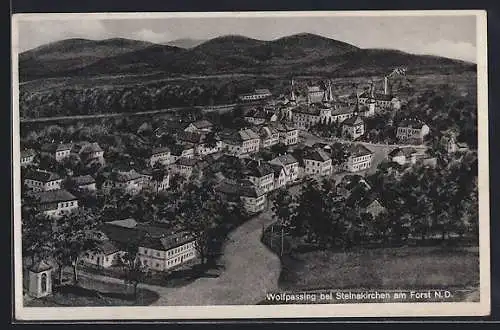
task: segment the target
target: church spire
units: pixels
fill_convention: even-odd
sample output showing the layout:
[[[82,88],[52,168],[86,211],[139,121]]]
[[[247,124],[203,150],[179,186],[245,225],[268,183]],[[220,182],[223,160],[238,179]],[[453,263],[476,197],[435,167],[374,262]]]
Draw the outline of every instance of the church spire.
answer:
[[[291,84],[291,92],[290,101],[295,102],[296,100],[295,94],[294,91],[294,81],[292,77]]]
[[[332,102],[334,101],[333,96],[332,88],[331,84],[332,85],[330,80],[328,80],[328,87],[327,89],[328,93],[328,97],[327,102]]]

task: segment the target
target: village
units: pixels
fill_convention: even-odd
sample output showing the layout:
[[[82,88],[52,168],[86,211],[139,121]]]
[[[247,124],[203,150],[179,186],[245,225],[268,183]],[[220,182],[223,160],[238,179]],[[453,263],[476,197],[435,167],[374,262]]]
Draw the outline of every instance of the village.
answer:
[[[437,163],[436,156],[428,152],[428,142],[433,133],[432,124],[410,117],[396,120],[398,112],[405,101],[393,93],[390,86],[393,75],[404,75],[406,70],[398,68],[383,78],[382,86],[372,85],[350,97],[336,95],[332,82],[327,79],[313,85],[308,81],[291,80],[287,91],[271,91],[262,88],[240,96],[242,126],[237,127],[221,127],[204,118],[188,121],[167,120],[151,134],[156,140],[169,142],[156,144],[140,165],[132,162],[125,166],[108,168],[110,150],[95,141],[54,141],[40,145],[40,149],[22,148],[20,162],[22,167],[23,197],[32,200],[32,211],[48,219],[60,220],[88,206],[81,196],[99,196],[103,198],[117,194],[132,197],[147,192],[157,196],[173,190],[182,191],[188,182],[209,182],[214,194],[227,205],[236,205],[250,219],[265,213],[270,214],[274,196],[283,191],[296,191],[308,180],[322,182],[330,180],[336,188],[334,198],[338,202],[346,201],[361,184],[369,190],[371,186],[362,178],[374,173],[381,164],[395,164],[409,172],[416,164],[433,169]],[[197,234],[181,225],[159,219],[148,221],[138,218],[118,218],[99,225],[99,243],[72,261],[90,269],[112,269],[130,254],[126,249],[130,241],[138,242],[133,263],[137,260],[147,271],[165,273],[191,264],[200,257],[200,244]],[[31,296],[38,298],[50,294],[51,286],[49,278],[55,266],[43,258],[30,266],[28,290]],[[380,113],[388,115],[389,120],[384,124],[394,130],[394,137],[382,143],[368,140],[366,121]],[[370,196],[355,205],[374,217],[386,211],[385,200]],[[93,174],[75,175],[73,170],[65,167],[69,159],[76,159],[88,169],[106,168],[106,171],[93,170]],[[442,143],[448,153],[468,151],[468,146],[456,141],[452,135]]]

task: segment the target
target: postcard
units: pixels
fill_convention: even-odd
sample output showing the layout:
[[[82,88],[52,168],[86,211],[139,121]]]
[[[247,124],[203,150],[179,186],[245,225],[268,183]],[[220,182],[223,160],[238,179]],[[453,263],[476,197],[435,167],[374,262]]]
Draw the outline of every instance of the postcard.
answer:
[[[486,11],[472,10],[422,11],[370,11],[258,12],[14,14],[12,39],[14,208],[15,319],[26,321],[237,319],[428,316],[482,316],[490,313],[489,197]]]

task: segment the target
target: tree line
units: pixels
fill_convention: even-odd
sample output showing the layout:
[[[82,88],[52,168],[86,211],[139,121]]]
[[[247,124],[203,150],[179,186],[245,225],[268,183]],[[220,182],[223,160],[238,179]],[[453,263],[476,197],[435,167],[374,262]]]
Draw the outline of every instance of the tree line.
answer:
[[[438,156],[438,166],[434,168],[416,164],[410,167],[404,167],[389,163],[383,163],[374,174],[365,178],[372,188],[368,190],[356,188],[347,199],[339,199],[339,192],[331,180],[324,180],[320,183],[312,179],[307,181],[297,195],[292,196],[285,190],[273,195],[272,209],[275,219],[286,228],[293,241],[312,244],[321,248],[348,248],[367,245],[378,245],[382,246],[405,243],[411,238],[418,244],[424,244],[430,240],[446,241],[468,237],[477,243],[478,234],[477,156],[473,151],[466,154],[449,156],[443,153]],[[377,199],[385,209],[381,213],[372,215],[362,203],[365,198]]]

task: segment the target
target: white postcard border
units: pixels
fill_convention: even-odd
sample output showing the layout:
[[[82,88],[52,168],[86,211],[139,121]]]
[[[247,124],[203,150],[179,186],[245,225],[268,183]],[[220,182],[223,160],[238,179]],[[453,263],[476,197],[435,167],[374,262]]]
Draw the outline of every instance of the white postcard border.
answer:
[[[488,124],[487,37],[486,10],[424,10],[422,11],[380,11],[306,12],[300,11],[278,12],[217,12],[201,13],[197,12],[181,13],[65,13],[15,14],[12,18],[12,80],[13,84],[12,143],[13,184],[14,274],[22,274],[21,253],[21,225],[20,212],[21,208],[20,189],[19,101],[18,62],[18,23],[22,20],[66,20],[73,17],[78,20],[107,19],[132,19],[182,17],[254,17],[341,16],[453,16],[475,15],[477,19],[477,81],[478,103],[478,155],[479,171],[478,175],[479,195],[480,302],[434,303],[373,303],[351,304],[278,305],[198,306],[93,307],[23,307],[22,276],[14,276],[15,316],[17,320],[35,321],[120,320],[145,320],[149,319],[166,320],[195,319],[308,318],[339,317],[393,317],[416,316],[482,316],[490,314],[490,279],[489,176]]]

